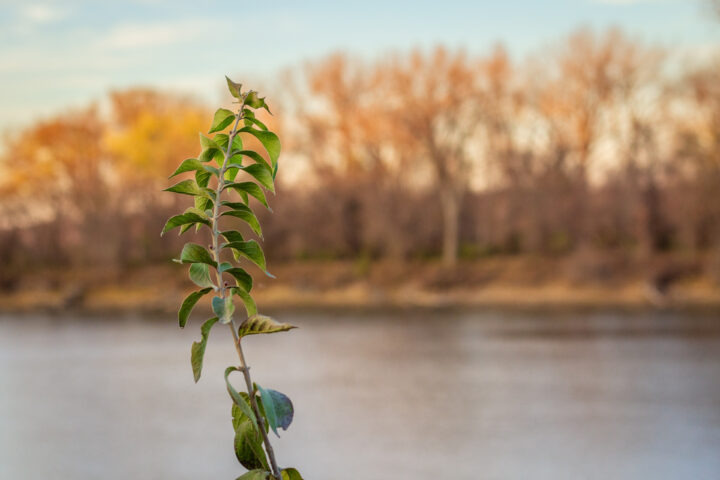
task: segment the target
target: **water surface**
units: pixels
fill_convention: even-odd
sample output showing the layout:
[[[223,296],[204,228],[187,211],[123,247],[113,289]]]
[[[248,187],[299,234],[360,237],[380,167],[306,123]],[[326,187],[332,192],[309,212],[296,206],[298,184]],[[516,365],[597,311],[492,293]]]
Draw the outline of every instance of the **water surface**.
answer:
[[[375,480],[422,479],[720,479],[720,320],[713,314],[641,313],[400,312],[364,313],[281,314],[281,319],[302,327],[290,333],[248,339],[247,353],[256,382],[286,392],[295,402],[296,418],[290,429],[274,440],[281,465],[296,465],[308,480],[363,479]],[[0,315],[0,479],[234,479],[244,470],[234,461],[228,399],[222,376],[225,366],[236,363],[229,330],[219,325],[212,331],[202,380],[195,386],[189,363],[190,343],[200,335],[198,321],[179,331],[173,318],[34,316]]]

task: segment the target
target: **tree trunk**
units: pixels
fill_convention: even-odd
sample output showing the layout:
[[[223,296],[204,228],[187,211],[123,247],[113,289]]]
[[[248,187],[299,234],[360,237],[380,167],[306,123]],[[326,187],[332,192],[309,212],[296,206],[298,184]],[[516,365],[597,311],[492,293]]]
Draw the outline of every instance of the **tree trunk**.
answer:
[[[460,195],[456,192],[448,188],[445,188],[440,190],[441,210],[443,225],[443,237],[442,256],[443,266],[452,267],[457,264],[459,241],[459,225],[460,203]]]

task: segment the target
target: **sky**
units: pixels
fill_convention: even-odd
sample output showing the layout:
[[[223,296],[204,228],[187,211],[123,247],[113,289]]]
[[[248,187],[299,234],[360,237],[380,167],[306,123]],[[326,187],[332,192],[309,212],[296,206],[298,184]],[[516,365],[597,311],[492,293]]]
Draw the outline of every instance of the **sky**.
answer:
[[[240,81],[273,81],[282,68],[299,66],[331,52],[345,51],[371,59],[387,52],[442,44],[483,53],[501,41],[515,57],[522,58],[560,41],[563,36],[582,26],[600,30],[617,25],[640,39],[680,51],[700,53],[720,44],[720,19],[713,18],[703,0],[538,0],[414,1],[368,0],[357,2],[307,0],[301,1],[195,1],[137,0],[124,2],[0,0],[0,131],[17,130],[31,122],[102,98],[109,90],[141,85],[189,93],[216,103],[222,94],[223,75],[228,74]]]

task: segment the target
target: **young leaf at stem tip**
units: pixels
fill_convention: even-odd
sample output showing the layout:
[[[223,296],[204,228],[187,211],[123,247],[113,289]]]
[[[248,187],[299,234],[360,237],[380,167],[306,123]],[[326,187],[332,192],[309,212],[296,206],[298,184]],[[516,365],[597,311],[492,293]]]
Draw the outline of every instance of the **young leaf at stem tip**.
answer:
[[[242,84],[235,83],[235,82],[230,79],[226,76],[225,76],[227,83],[228,88],[232,96],[236,98],[241,98],[241,94]]]

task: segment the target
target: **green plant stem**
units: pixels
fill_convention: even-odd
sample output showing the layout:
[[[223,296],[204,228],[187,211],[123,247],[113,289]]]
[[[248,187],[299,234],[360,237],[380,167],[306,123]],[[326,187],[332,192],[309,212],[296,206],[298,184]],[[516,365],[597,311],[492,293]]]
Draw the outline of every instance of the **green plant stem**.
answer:
[[[259,428],[271,465],[273,477],[277,480],[281,480],[281,475],[276,462],[275,455],[265,428],[264,420],[258,407],[252,382],[249,371],[233,321],[227,325],[230,327],[240,362],[240,368],[244,377],[251,406],[257,419]],[[227,169],[227,164],[234,139],[237,134],[237,128],[244,115],[244,101],[243,101],[228,139],[228,145],[218,179],[213,210],[212,222],[213,252],[216,263],[220,265],[219,233],[218,226],[220,211],[220,199],[225,183],[224,175]],[[225,298],[227,291],[220,271],[216,269],[216,275],[221,297]]]

